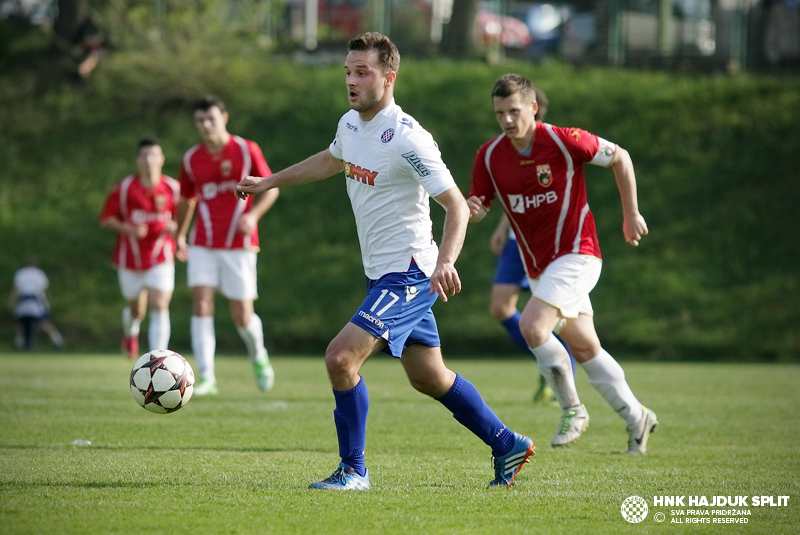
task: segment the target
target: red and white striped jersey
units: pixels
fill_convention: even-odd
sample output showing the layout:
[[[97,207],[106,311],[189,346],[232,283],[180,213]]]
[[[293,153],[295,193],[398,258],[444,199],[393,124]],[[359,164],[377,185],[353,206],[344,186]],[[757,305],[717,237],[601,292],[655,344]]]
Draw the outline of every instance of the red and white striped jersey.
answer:
[[[258,249],[258,230],[246,236],[237,231],[240,217],[251,209],[254,196],[248,196],[246,200],[237,199],[234,192],[235,185],[247,175],[266,177],[271,175],[271,171],[257,143],[232,135],[225,147],[218,153],[210,154],[203,143],[196,145],[184,154],[180,174],[181,196],[188,199],[196,198],[195,220],[187,243],[193,245],[217,249]]]
[[[166,262],[174,262],[175,242],[171,234],[167,230],[168,223],[175,218],[180,189],[180,183],[173,178],[163,175],[160,182],[151,189],[145,186],[136,175],[130,175],[121,181],[110,193],[101,214],[100,221],[116,216],[121,221],[136,225],[147,224],[149,233],[142,239],[118,233],[112,259],[114,266],[137,271],[146,270],[158,264]]]
[[[485,196],[484,203],[488,208],[495,197],[499,200],[510,221],[517,238],[528,276],[534,279],[555,259],[566,254],[575,253],[601,257],[594,219],[588,204],[583,169],[585,163],[609,167],[616,154],[617,146],[582,129],[564,128],[537,122],[535,138],[530,155],[520,155],[505,133],[484,144],[478,151],[473,168],[470,195]]]

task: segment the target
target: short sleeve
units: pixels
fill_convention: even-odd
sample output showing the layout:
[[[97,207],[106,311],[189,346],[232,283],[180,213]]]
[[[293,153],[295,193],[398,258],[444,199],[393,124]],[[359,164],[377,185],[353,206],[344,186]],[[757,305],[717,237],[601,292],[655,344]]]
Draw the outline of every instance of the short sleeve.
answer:
[[[616,156],[618,146],[616,144],[599,137],[597,137],[598,143],[598,147],[596,153],[589,163],[604,167],[609,167],[613,162]]]
[[[252,167],[251,171],[253,176],[264,177],[269,177],[272,173],[267,163],[260,147],[255,143],[248,140],[248,144],[251,157]]]
[[[180,196],[189,199],[195,198],[195,186],[194,181],[185,167],[185,163],[183,160],[181,163],[179,176],[180,188]]]
[[[456,186],[455,180],[441,158],[441,153],[429,133],[410,135],[399,148],[397,163],[400,172],[415,179],[431,197],[436,197]]]
[[[472,173],[472,182],[468,197],[475,196],[480,197],[484,197],[482,204],[488,208],[494,198],[495,192],[491,182],[491,178],[485,162],[485,158],[487,146],[485,145],[478,150],[473,164]]]
[[[343,156],[343,150],[341,142],[341,138],[339,134],[339,130],[341,129],[343,118],[338,122],[337,129],[334,139],[329,146],[329,150],[332,155],[337,159],[342,160]]]
[[[120,213],[120,186],[118,183],[113,189],[107,198],[100,216],[100,222],[112,217],[118,217]]]

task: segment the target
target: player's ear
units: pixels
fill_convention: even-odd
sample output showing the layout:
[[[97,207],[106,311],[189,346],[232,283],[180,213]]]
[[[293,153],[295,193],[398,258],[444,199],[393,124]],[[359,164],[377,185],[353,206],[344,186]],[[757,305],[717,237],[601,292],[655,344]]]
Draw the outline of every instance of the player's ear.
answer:
[[[227,125],[229,117],[229,115],[227,111],[222,113],[222,117],[225,125]]]
[[[393,85],[395,82],[397,74],[395,71],[390,71],[386,76],[385,81],[386,79],[386,85]]]
[[[538,103],[535,99],[532,103],[532,108],[534,116],[534,117],[537,115],[539,107]]]

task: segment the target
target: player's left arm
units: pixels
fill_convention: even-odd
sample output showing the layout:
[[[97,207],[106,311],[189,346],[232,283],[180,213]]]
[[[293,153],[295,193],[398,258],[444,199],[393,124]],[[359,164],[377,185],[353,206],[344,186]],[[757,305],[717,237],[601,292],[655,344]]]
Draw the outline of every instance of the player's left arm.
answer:
[[[618,189],[621,197],[623,213],[623,232],[626,241],[634,246],[638,246],[639,242],[644,235],[648,234],[648,228],[644,218],[639,212],[636,180],[632,160],[627,150],[617,146],[615,155],[610,167],[613,171]]]
[[[431,294],[438,292],[443,301],[447,301],[448,297],[460,292],[462,287],[458,273],[455,267],[455,263],[461,251],[464,242],[470,211],[462,193],[457,187],[452,187],[434,198],[446,211],[442,239],[439,248],[439,254],[436,267],[431,277]]]

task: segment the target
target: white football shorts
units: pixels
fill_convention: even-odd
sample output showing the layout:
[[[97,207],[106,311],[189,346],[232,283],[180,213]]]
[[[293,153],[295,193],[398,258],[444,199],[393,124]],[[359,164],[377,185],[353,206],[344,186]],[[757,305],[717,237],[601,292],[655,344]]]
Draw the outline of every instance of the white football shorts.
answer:
[[[257,275],[256,268],[257,252],[241,249],[230,250],[226,249],[212,249],[190,245],[187,262],[187,277],[189,287],[206,286],[217,288],[227,299],[244,300],[253,300],[257,298]]]
[[[598,282],[602,268],[602,260],[594,256],[575,254],[568,254],[558,258],[546,267],[544,271],[535,279],[529,279],[532,295],[558,309],[563,317],[573,319],[582,314],[593,316],[593,309],[588,295]]]
[[[141,271],[136,271],[123,268],[118,268],[118,276],[121,292],[123,296],[127,301],[131,301],[137,298],[144,288],[168,292],[173,292],[175,285],[175,265],[171,262],[165,262],[156,265],[147,270]]]

